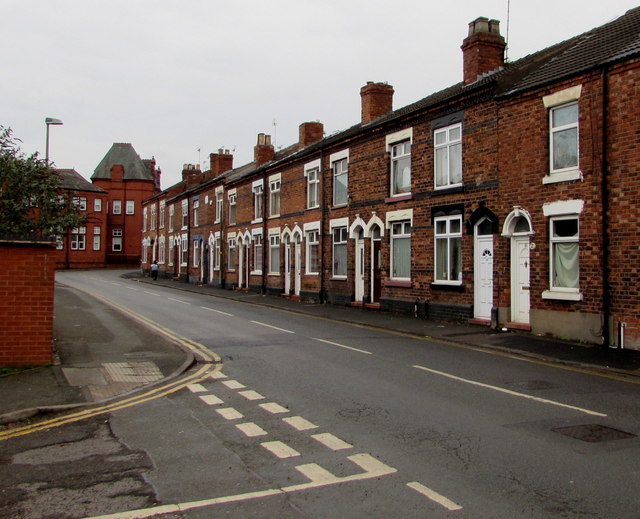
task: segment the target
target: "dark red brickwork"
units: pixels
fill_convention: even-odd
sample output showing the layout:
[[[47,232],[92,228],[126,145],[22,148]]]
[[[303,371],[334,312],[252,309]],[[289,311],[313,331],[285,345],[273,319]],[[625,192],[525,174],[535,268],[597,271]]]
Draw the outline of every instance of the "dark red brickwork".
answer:
[[[38,366],[53,363],[53,313],[56,252],[53,244],[0,242],[0,313],[3,317],[0,329],[0,367],[15,367]]]

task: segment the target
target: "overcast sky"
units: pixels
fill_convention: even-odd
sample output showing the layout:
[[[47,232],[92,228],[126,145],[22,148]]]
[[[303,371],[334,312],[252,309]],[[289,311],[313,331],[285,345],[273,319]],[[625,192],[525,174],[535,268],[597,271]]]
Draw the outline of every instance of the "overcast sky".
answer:
[[[87,179],[114,142],[131,142],[141,158],[155,157],[162,172],[163,189],[179,181],[183,163],[208,163],[208,154],[222,147],[234,150],[235,167],[251,161],[258,132],[271,133],[278,147],[297,142],[300,122],[321,120],[328,135],[360,122],[360,88],[368,81],[387,82],[395,88],[394,110],[462,80],[462,56],[460,45],[467,34],[469,22],[480,16],[499,19],[503,36],[509,34],[509,59],[516,59],[610,21],[636,6],[636,0],[585,1],[581,0],[510,0],[510,22],[507,28],[508,0],[463,0],[443,2],[424,0],[227,0],[0,0],[0,30],[3,52],[0,68],[0,125],[12,127],[26,153],[45,152],[45,117],[59,117],[65,125],[50,127],[50,158],[60,168],[74,168]]]

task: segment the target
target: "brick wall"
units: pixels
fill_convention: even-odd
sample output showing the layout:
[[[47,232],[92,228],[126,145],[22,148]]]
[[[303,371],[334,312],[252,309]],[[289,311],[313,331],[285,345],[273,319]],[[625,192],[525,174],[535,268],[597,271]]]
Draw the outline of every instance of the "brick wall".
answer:
[[[17,367],[36,366],[50,364],[53,359],[53,320],[55,257],[56,253],[53,244],[0,242],[0,317],[2,324],[0,328],[0,367]]]

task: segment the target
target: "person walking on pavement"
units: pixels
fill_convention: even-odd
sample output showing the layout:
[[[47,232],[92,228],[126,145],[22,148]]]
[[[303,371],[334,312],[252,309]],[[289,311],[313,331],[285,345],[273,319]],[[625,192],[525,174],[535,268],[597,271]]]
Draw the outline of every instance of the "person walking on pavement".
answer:
[[[159,267],[157,260],[154,260],[151,266],[151,276],[153,280],[157,280]]]

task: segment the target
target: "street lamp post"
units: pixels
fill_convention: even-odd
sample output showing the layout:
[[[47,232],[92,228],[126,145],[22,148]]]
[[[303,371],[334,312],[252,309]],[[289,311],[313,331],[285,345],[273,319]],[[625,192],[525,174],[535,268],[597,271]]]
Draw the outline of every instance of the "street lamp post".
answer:
[[[63,121],[57,118],[45,117],[46,131],[46,147],[45,158],[47,165],[49,162],[49,125],[62,125]]]

